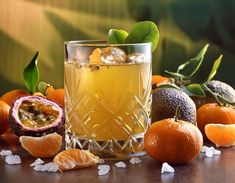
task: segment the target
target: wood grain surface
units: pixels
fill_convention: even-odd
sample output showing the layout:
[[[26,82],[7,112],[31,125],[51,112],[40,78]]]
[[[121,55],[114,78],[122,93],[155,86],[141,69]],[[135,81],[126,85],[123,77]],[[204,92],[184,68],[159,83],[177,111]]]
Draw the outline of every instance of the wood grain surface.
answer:
[[[88,183],[110,182],[117,183],[153,183],[158,182],[169,183],[173,182],[180,183],[231,183],[235,182],[235,148],[219,148],[221,151],[221,155],[210,158],[206,158],[202,152],[197,159],[189,164],[177,166],[173,166],[175,169],[175,173],[167,173],[161,174],[161,164],[146,156],[141,157],[142,163],[135,165],[130,164],[128,160],[125,161],[127,168],[118,168],[114,165],[117,161],[106,161],[105,164],[109,164],[111,167],[109,174],[102,176],[98,176],[97,166],[90,167],[88,168],[61,173],[35,172],[29,165],[37,158],[34,158],[21,148],[17,139],[13,136],[2,136],[0,139],[0,149],[9,149],[13,150],[13,154],[19,154],[22,160],[22,164],[18,165],[9,165],[5,163],[3,157],[0,158],[0,183],[13,183],[17,182],[22,183],[71,183],[75,182]],[[47,162],[53,161],[52,159],[43,159]],[[211,146],[211,143],[206,145]]]

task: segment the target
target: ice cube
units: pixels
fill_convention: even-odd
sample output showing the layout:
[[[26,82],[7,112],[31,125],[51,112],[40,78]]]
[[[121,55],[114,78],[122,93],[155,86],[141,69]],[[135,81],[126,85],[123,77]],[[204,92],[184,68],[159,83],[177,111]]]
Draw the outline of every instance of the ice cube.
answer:
[[[131,55],[130,53],[127,57],[127,63],[145,63],[147,61],[145,55],[141,53],[132,53]]]
[[[126,164],[124,162],[120,161],[116,163],[115,162],[115,166],[119,168],[126,168]]]
[[[30,163],[31,168],[33,166],[39,165],[44,163],[45,162],[41,159],[40,158],[36,159],[31,165]]]
[[[0,154],[1,156],[5,156],[12,155],[12,151],[8,150],[1,150]]]
[[[5,161],[6,163],[11,165],[16,164],[21,164],[21,160],[19,156],[17,155],[8,155],[7,157],[6,155]]]
[[[213,157],[213,150],[210,148],[209,147],[206,151],[205,155],[207,155],[205,156],[210,158]]]
[[[170,166],[167,162],[166,162],[162,164],[161,173],[167,172],[168,173],[174,173],[175,172],[174,168]]]
[[[126,61],[126,57],[127,57],[125,52],[121,49],[116,47],[107,47],[103,49],[102,48],[101,57],[101,61],[104,63],[109,64],[113,64],[124,63]]]
[[[134,165],[134,164],[138,164],[142,162],[141,161],[140,159],[136,157],[132,157],[130,160],[130,163]]]
[[[208,149],[210,148],[206,146],[204,146],[202,147],[200,152],[205,153],[207,150]]]

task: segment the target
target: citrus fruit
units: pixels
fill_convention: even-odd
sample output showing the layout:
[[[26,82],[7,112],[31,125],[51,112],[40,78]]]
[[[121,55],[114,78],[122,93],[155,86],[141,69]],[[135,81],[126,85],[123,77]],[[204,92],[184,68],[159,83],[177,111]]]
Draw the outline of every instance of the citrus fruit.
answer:
[[[194,103],[190,97],[188,95],[181,91],[176,89],[170,88],[159,88],[155,90],[154,89],[152,96],[153,96],[152,105],[152,122],[154,122],[158,120],[169,118],[173,118],[175,116],[175,112],[178,105],[179,108],[179,115],[178,119],[184,120],[189,122],[196,123],[196,107]]]
[[[153,75],[152,78],[152,85],[155,84],[159,84],[165,82],[167,82],[169,79],[166,77],[164,77],[160,75]]]
[[[64,151],[63,151],[56,155],[54,158],[53,162],[56,163],[59,167],[60,171],[65,171],[69,170],[82,168],[91,166],[96,164],[99,158],[88,151],[81,150],[77,149],[69,149]]]
[[[14,90],[10,91],[1,96],[0,100],[4,101],[5,102],[9,105],[12,106],[15,99],[21,96],[25,96],[30,95],[29,93],[23,90]]]
[[[229,85],[223,82],[216,80],[213,80],[209,81],[205,83],[208,88],[213,92],[220,95],[225,99],[229,101],[234,103],[235,101],[235,90]],[[214,97],[210,97],[208,103],[216,102],[216,101]]]
[[[235,109],[231,107],[227,106],[220,106],[219,104],[215,103],[209,103],[202,105],[197,111],[197,124],[202,133],[205,134],[205,130],[204,129],[206,124],[212,123],[219,124],[235,124]]]
[[[60,132],[63,126],[64,120],[64,113],[62,108],[56,103],[43,97],[38,96],[34,96],[24,96],[16,99],[10,111],[9,116],[9,125],[15,134],[19,136],[23,135],[36,136],[40,136],[54,132]]]
[[[64,107],[64,89],[62,88],[58,88],[60,89],[53,89],[55,90],[51,89],[46,91],[46,97],[51,100],[55,102],[61,106],[63,109]]]
[[[205,133],[208,139],[219,147],[219,146],[226,147],[232,146],[235,145],[235,124],[226,124],[228,125],[220,124],[207,124],[205,127]]]
[[[156,160],[160,162],[166,162],[174,164],[181,164],[189,162],[195,159],[199,154],[203,144],[203,140],[202,135],[199,129],[192,123],[180,120],[175,121],[175,118],[167,118],[169,119],[164,119],[156,122],[152,124],[152,125],[147,131],[144,137],[144,146],[146,153]]]
[[[7,131],[9,126],[8,125],[8,121],[10,106],[6,103],[5,102],[0,100],[0,135],[1,135]]]
[[[62,136],[56,133],[52,133],[44,136],[38,137],[25,136],[21,136],[19,139],[21,143],[21,146],[33,156],[36,157],[42,157],[40,158],[46,157],[50,157],[54,156],[58,152],[61,147],[62,143]]]

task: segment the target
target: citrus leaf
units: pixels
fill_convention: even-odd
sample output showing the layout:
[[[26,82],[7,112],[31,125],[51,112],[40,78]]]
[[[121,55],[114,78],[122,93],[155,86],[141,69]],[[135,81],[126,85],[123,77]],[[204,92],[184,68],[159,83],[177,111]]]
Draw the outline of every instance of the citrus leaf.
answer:
[[[209,44],[206,44],[200,51],[197,55],[197,56],[191,59],[183,64],[180,65],[177,70],[177,73],[181,73],[180,74],[185,76],[186,79],[188,79],[194,75],[199,68],[204,58],[204,56],[208,48]]]
[[[207,80],[208,81],[209,81],[216,75],[217,71],[217,70],[219,67],[220,66],[223,55],[220,55],[215,61],[212,68]]]
[[[155,23],[151,21],[143,21],[135,24],[132,30],[127,37],[125,41],[125,43],[144,43],[151,42],[152,46],[152,50],[153,52],[156,48],[159,40],[159,32],[157,27]]]
[[[158,85],[157,88],[172,88],[180,90],[180,89],[177,85],[173,84],[160,84],[162,85]]]
[[[194,96],[205,97],[206,95],[201,85],[199,84],[190,84],[190,85],[182,87],[181,90],[190,96]]]
[[[180,78],[184,79],[186,77],[183,75],[178,73],[165,70],[164,72],[171,76]]]
[[[122,44],[124,43],[127,36],[128,36],[128,32],[125,31],[120,29],[110,29],[108,33],[108,43],[113,44]]]
[[[25,68],[23,72],[23,77],[24,83],[27,89],[30,93],[34,93],[36,91],[36,87],[39,80],[39,72],[37,64],[39,53],[39,51],[38,50],[30,62]]]

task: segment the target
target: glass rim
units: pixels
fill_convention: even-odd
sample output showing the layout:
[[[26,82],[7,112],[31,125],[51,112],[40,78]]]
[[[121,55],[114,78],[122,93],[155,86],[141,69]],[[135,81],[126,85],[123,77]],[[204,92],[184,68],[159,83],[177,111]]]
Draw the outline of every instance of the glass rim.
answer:
[[[71,46],[75,46],[73,45],[80,46],[97,46],[95,47],[100,46],[100,47],[115,46],[145,46],[143,45],[148,46],[148,45],[151,46],[152,44],[151,42],[141,43],[122,43],[124,44],[119,43],[115,44],[109,43],[108,44],[106,40],[73,40],[69,41],[66,41],[65,40],[64,45]]]

